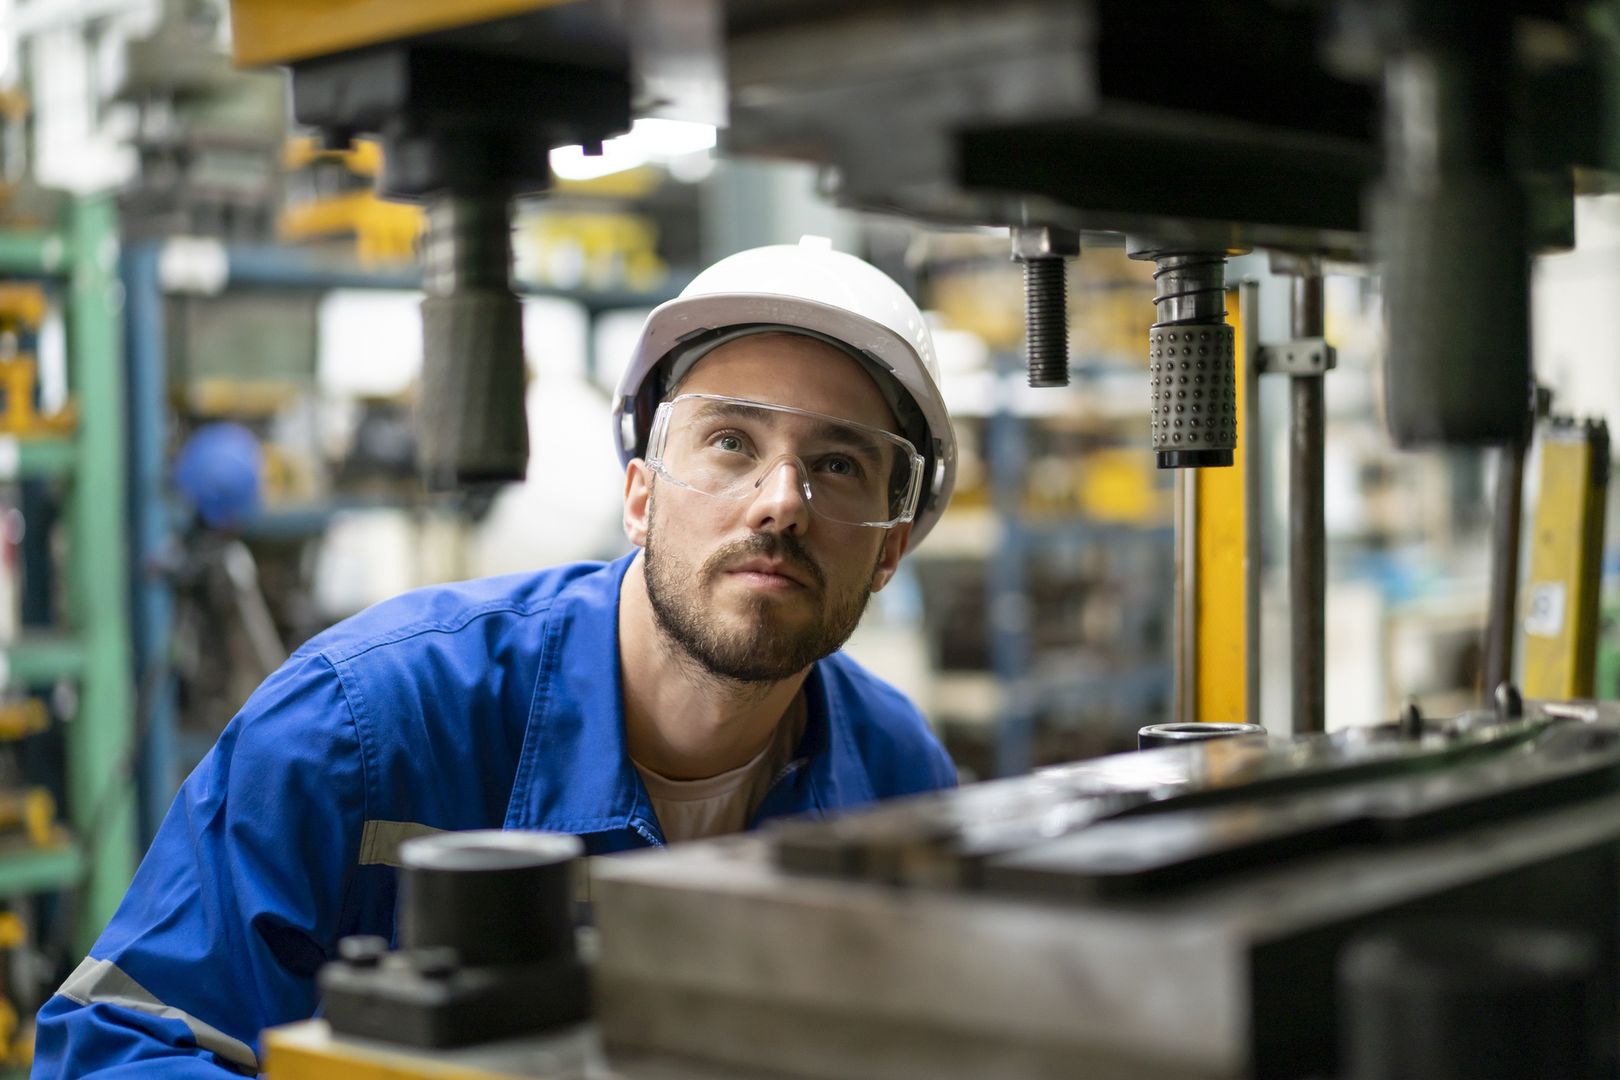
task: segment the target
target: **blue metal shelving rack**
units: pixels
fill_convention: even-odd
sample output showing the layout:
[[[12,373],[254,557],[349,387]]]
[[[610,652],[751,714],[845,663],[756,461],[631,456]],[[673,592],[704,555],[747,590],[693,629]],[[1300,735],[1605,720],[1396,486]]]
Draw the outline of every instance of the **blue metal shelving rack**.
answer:
[[[421,276],[414,268],[383,271],[310,249],[229,245],[193,238],[133,242],[122,252],[121,269],[125,297],[129,414],[129,506],[133,568],[131,590],[138,713],[144,738],[141,756],[141,838],[149,843],[179,784],[178,765],[182,757],[176,724],[177,685],[170,666],[174,596],[162,567],[176,543],[177,518],[167,486],[167,355],[164,296],[176,290],[205,295],[238,288],[320,290],[345,289],[411,290],[420,288]],[[521,283],[521,296],[552,297],[578,302],[592,319],[607,311],[656,305],[676,295],[690,275],[673,274],[660,290],[649,292],[562,289]],[[302,507],[300,518],[315,522],[338,507]],[[175,279],[174,263],[189,264],[184,283]],[[587,356],[587,369],[595,370],[594,357]],[[587,335],[587,348],[594,348],[594,335]]]
[[[1004,707],[996,728],[995,775],[1014,776],[1032,768],[1036,723],[1042,711],[1054,705],[1100,701],[1118,709],[1134,711],[1167,692],[1171,677],[1170,663],[1145,663],[1121,670],[1094,670],[1080,663],[1080,651],[1066,658],[1069,669],[1055,674],[1036,671],[1037,652],[1032,636],[1028,573],[1029,560],[1043,551],[1088,545],[1151,544],[1164,550],[1168,575],[1173,527],[1146,527],[1097,522],[1078,517],[1030,521],[1021,505],[1025,468],[1029,459],[1028,419],[1001,402],[987,419],[986,444],[991,502],[1000,527],[999,541],[987,563],[987,603],[992,668],[1005,692]],[[997,366],[1002,378],[1015,378],[1022,370],[1009,363]]]

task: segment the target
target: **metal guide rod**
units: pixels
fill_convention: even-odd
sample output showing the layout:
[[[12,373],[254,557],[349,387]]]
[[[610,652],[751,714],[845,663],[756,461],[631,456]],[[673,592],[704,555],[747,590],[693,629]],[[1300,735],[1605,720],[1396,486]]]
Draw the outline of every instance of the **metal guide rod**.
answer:
[[[1499,687],[1512,682],[1521,542],[1523,475],[1527,445],[1524,440],[1513,440],[1500,448],[1492,530],[1490,592],[1481,701],[1488,705]]]
[[[1245,635],[1246,723],[1259,724],[1260,683],[1261,629],[1260,579],[1262,563],[1260,402],[1258,389],[1260,346],[1259,282],[1247,278],[1239,285],[1239,322],[1243,339],[1243,360],[1240,372],[1247,434],[1239,435],[1239,465],[1244,475],[1244,573]]]
[[[1197,721],[1198,679],[1198,577],[1199,555],[1198,544],[1197,473],[1179,470],[1174,478],[1175,588],[1173,671],[1174,717],[1179,722]]]
[[[1319,375],[1294,375],[1290,378],[1289,553],[1289,581],[1292,669],[1292,729],[1295,734],[1320,732],[1325,729],[1325,574],[1326,564],[1323,483],[1323,377]],[[1293,278],[1292,333],[1295,340],[1323,338],[1323,280],[1319,273],[1303,273]]]

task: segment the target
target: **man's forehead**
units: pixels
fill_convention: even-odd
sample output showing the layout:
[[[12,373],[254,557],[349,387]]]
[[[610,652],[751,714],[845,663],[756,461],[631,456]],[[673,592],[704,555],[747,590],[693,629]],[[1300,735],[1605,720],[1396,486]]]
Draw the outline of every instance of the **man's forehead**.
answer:
[[[890,431],[898,431],[896,420],[869,372],[850,355],[824,341],[784,332],[769,332],[746,336],[719,346],[698,361],[681,381],[678,392],[717,394],[796,408],[849,420]]]

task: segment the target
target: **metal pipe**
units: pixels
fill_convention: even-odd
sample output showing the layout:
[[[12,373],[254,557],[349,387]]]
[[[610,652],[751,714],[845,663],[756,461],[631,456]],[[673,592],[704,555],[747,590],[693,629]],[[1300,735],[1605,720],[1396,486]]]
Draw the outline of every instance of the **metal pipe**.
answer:
[[[1492,531],[1491,579],[1482,692],[1482,702],[1489,704],[1500,687],[1512,682],[1514,637],[1520,558],[1523,478],[1526,444],[1516,439],[1500,448]]]
[[[1290,378],[1289,577],[1292,667],[1292,713],[1294,734],[1325,731],[1325,578],[1326,564],[1323,483],[1324,416],[1322,375]],[[1301,274],[1293,279],[1292,333],[1295,340],[1323,337],[1323,282],[1320,274]]]
[[[1175,476],[1173,509],[1175,536],[1174,647],[1173,652],[1173,718],[1180,722],[1196,722],[1198,718],[1197,697],[1198,673],[1198,551],[1197,474],[1180,471]]]
[[[1240,373],[1245,414],[1244,421],[1250,433],[1239,445],[1240,465],[1244,474],[1244,565],[1246,722],[1254,724],[1260,723],[1259,707],[1261,694],[1260,658],[1262,647],[1260,584],[1262,561],[1261,492],[1262,490],[1258,385],[1260,366],[1259,326],[1259,283],[1251,279],[1242,281],[1239,287],[1239,314],[1244,340],[1244,353]]]

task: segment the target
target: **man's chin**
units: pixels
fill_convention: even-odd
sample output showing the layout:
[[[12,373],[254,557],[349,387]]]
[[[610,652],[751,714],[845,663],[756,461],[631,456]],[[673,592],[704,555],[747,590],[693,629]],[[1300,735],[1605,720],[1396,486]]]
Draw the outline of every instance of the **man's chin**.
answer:
[[[812,618],[809,613],[795,610],[792,604],[779,600],[760,601],[751,599],[735,604],[721,604],[711,607],[710,614],[718,631],[734,640],[757,643],[766,640],[792,640],[810,631]]]

